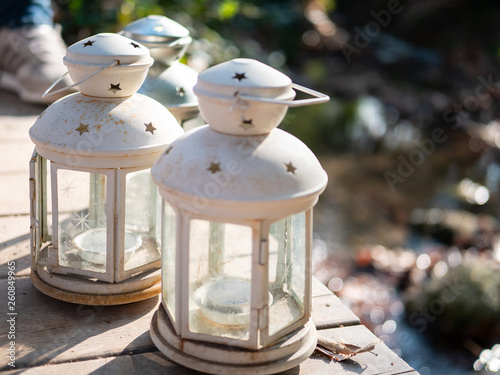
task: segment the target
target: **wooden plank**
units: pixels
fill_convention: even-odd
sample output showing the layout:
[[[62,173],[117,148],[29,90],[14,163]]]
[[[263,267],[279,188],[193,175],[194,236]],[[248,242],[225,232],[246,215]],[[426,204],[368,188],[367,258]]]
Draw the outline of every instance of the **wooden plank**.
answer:
[[[312,290],[313,302],[312,317],[317,329],[323,329],[360,324],[359,318],[348,308],[344,305],[338,297],[333,294],[331,290],[317,279],[318,278],[313,277],[312,282]]]
[[[330,295],[332,294],[332,291],[325,285],[315,277],[313,275],[312,282],[312,298],[316,297]]]
[[[29,248],[30,244],[30,235],[29,231],[30,219],[28,215],[20,215],[16,216],[0,217],[0,264],[5,264],[9,261],[16,261],[16,276],[29,276],[31,268],[31,260]],[[0,267],[0,278],[5,278],[7,275],[7,267]]]
[[[99,358],[90,360],[41,366],[26,369],[22,369],[6,372],[7,375],[22,374],[26,375],[48,375],[85,374],[102,375],[113,374],[134,375],[138,374],[193,375],[201,373],[177,365],[169,361],[160,352],[151,352],[131,355],[125,353],[117,357]],[[279,375],[343,375],[352,374],[375,375],[419,375],[416,371],[411,368],[382,343],[378,343],[373,353],[363,353],[342,362],[332,361],[320,354],[316,353],[297,367],[281,373]],[[377,339],[364,326],[351,327],[339,328],[326,331],[317,332],[331,338],[341,337],[347,342],[362,346]]]
[[[110,373],[139,374],[148,368],[150,374],[197,374],[192,371],[173,364],[158,353],[149,336],[149,328],[151,317],[158,305],[158,298],[134,304],[110,307],[94,307],[71,304],[55,300],[40,293],[33,287],[29,278],[18,276],[16,282],[16,309],[16,365],[33,374],[54,374],[81,373],[106,374]],[[406,374],[419,375],[383,344],[379,342],[374,352],[378,354],[364,353],[342,363],[332,362],[320,355],[314,355],[296,368],[288,371],[282,375],[351,374]],[[354,314],[325,286],[313,278],[313,320],[321,328],[360,323]],[[2,263],[16,258],[18,271],[29,273],[29,256],[23,269],[20,255],[28,254],[25,232],[26,217],[10,217],[0,236],[1,243],[7,244],[0,252]],[[331,329],[320,329],[319,334],[332,338],[342,337],[346,342],[363,346],[377,339],[364,326],[356,326]],[[4,324],[0,327],[1,350],[7,352],[8,344],[7,333],[8,325]],[[7,306],[7,280],[0,280],[0,306]],[[7,359],[4,355],[0,360],[0,369],[8,370]],[[20,253],[16,253],[14,249],[18,244]]]
[[[29,214],[29,179],[27,171],[15,171],[13,172],[0,172],[0,216],[24,214]],[[27,156],[26,162],[28,163],[31,154]]]
[[[419,374],[393,352],[382,342],[378,342],[373,351],[359,354],[349,359],[339,362],[332,360],[320,353],[316,352],[307,360],[300,365],[300,370],[299,374],[313,374],[330,375],[352,374],[375,375],[395,375],[402,374],[417,375]],[[319,330],[317,334],[328,338],[337,340],[341,337],[345,343],[356,345],[362,347],[378,340],[365,326],[359,325],[346,327],[323,330]],[[296,369],[285,371],[282,375],[297,375]]]
[[[93,307],[66,303],[47,297],[34,288],[29,278],[18,278],[16,282],[17,292],[16,306],[18,314],[17,335],[17,348],[19,365],[30,366],[45,363],[55,363],[94,357],[98,355],[116,355],[125,351],[150,350],[154,349],[148,333],[151,316],[158,303],[158,298],[135,304],[110,307]],[[313,314],[322,326],[342,325],[355,317],[334,295],[314,298],[321,303],[318,308],[313,304]],[[6,306],[7,287],[6,280],[1,280],[0,301],[1,306]],[[5,335],[7,326],[3,325],[2,342],[6,343]],[[5,367],[7,358],[0,358],[0,367]]]
[[[73,361],[85,359],[156,350],[149,336],[150,321],[159,301],[158,297],[141,302],[121,306],[101,307],[79,305],[62,302],[43,295],[31,283],[30,278],[17,278],[16,283],[16,364],[20,367],[32,367],[38,365]],[[8,347],[7,333],[8,325],[3,323],[0,328],[0,350],[5,353]],[[0,280],[0,306],[7,306],[7,280]],[[7,361],[6,356],[0,356],[0,369],[6,369]]]
[[[4,91],[0,91],[0,147],[2,159],[0,166],[0,215],[20,214],[21,213],[25,214],[29,212],[28,187],[29,163],[34,147],[28,133],[30,128],[36,120],[38,116],[46,107],[42,105],[34,105],[23,103],[16,96]]]
[[[9,375],[21,374],[26,375],[65,375],[69,374],[76,375],[80,374],[105,375],[115,374],[126,375],[149,374],[180,375],[194,375],[200,373],[175,364],[169,361],[159,352],[130,355],[124,355],[117,357],[112,357],[76,362],[34,367],[32,368],[9,371],[4,374]]]
[[[34,145],[31,141],[28,134],[29,129],[33,124],[37,117],[29,114],[39,113],[44,108],[37,106],[33,107],[27,106],[23,108],[26,112],[21,116],[2,116],[0,119],[0,147],[2,159],[0,166],[0,215],[24,213],[28,213],[29,203],[28,187],[29,161],[34,149]],[[10,108],[6,108],[3,99],[5,95],[1,92],[0,97],[0,113],[12,113]]]
[[[27,179],[29,174],[29,162],[35,147],[35,146],[28,137],[26,130],[25,138],[21,139],[6,139],[0,140],[0,148],[2,151],[2,158],[4,159],[0,165],[0,174],[2,177],[2,184],[5,182],[4,177],[10,173],[18,172],[23,174]]]
[[[312,318],[317,329],[323,329],[360,324],[360,321],[358,317],[342,303],[338,297],[330,293],[330,295],[322,296],[313,298]]]

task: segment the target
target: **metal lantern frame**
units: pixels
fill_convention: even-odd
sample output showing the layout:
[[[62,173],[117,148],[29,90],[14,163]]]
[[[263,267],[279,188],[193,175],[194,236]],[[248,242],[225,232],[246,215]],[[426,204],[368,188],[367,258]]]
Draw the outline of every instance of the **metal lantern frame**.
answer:
[[[198,74],[195,70],[179,61],[186,51],[192,39],[189,35],[189,30],[173,20],[161,15],[149,15],[149,16],[136,20],[126,26],[120,33],[146,46],[150,52],[155,61],[149,71],[148,75],[139,92],[149,96],[163,104],[173,114],[184,129],[191,129],[204,123],[199,114],[197,97],[193,92],[193,87],[196,83]]]
[[[327,175],[312,152],[297,138],[279,129],[275,129],[284,115],[283,106],[323,102],[328,100],[328,96],[309,90],[318,98],[292,101],[294,95],[289,78],[254,60],[236,59],[201,73],[195,91],[199,98],[200,111],[209,124],[189,131],[172,142],[152,168],[152,174],[164,200],[162,250],[162,303],[152,320],[150,332],[154,343],[167,357],[188,367],[215,374],[270,374],[293,367],[308,357],[316,346],[316,331],[311,319],[311,273],[312,209],[327,182]],[[262,99],[269,103],[261,103],[259,80],[278,86],[263,90],[279,97]],[[238,84],[242,77],[256,77],[257,84]],[[297,245],[298,262],[293,253],[295,235],[304,239]],[[168,231],[174,219],[176,224],[175,244]],[[198,240],[196,234],[200,223],[206,228]],[[232,241],[230,234],[238,241],[228,248],[223,241]],[[238,81],[230,87],[224,84],[224,79]],[[219,82],[228,95],[216,91]],[[296,230],[290,224],[301,218]],[[223,236],[223,227],[228,230],[229,236]],[[293,278],[299,279],[294,290]],[[266,111],[272,111],[271,117],[265,115]],[[244,312],[250,316],[243,321]]]
[[[35,219],[32,228],[36,239],[32,245],[34,258],[32,263],[36,265],[41,249],[41,243],[53,241],[48,248],[48,254],[47,265],[51,271],[60,274],[79,275],[97,279],[109,283],[120,282],[130,278],[134,275],[151,268],[159,268],[161,264],[161,259],[126,270],[124,266],[125,261],[124,246],[124,231],[116,228],[125,228],[125,212],[126,178],[130,173],[142,171],[149,171],[151,165],[132,168],[81,168],[50,161],[50,180],[52,208],[51,219],[52,236],[48,230],[47,200],[48,202],[47,179],[49,175],[47,168],[48,160],[44,158],[35,150],[30,161],[30,185],[32,185],[31,208]],[[105,272],[99,272],[62,265],[59,259],[59,234],[58,185],[57,171],[73,171],[106,176],[106,196],[114,198],[111,202],[105,205],[106,231],[106,241],[113,244],[114,251],[106,253]],[[83,216],[79,224],[85,225],[85,220]],[[104,204],[104,202],[97,202],[97,204]]]
[[[62,98],[51,105],[41,114],[30,130],[30,136],[35,144],[35,150],[30,162],[32,281],[39,290],[55,298],[70,302],[94,305],[110,305],[128,303],[152,297],[160,293],[160,269],[161,264],[159,214],[161,201],[149,170],[167,144],[184,132],[173,116],[164,106],[152,99],[136,92],[144,79],[152,61],[146,48],[118,34],[97,34],[70,46],[64,60],[75,82],[78,76],[87,75],[79,84],[81,91]],[[135,215],[134,208],[148,214],[137,218],[137,228],[131,229],[130,219]],[[75,191],[79,194],[74,202],[68,195]],[[118,56],[121,60],[119,67],[115,62]],[[49,214],[49,197],[52,210]],[[65,173],[70,176],[64,181]]]
[[[305,266],[304,271],[304,295],[299,299],[303,301],[303,316],[273,334],[269,334],[269,313],[270,304],[268,288],[269,272],[269,246],[270,228],[272,224],[290,221],[292,215],[275,221],[265,219],[241,220],[196,214],[174,206],[173,208],[176,213],[179,238],[177,244],[178,249],[189,249],[191,223],[195,220],[206,221],[210,223],[231,224],[247,227],[252,230],[252,253],[250,262],[251,270],[251,284],[258,288],[252,291],[250,321],[259,323],[257,329],[250,329],[248,340],[241,340],[224,337],[219,337],[191,331],[189,325],[189,320],[184,318],[185,312],[189,310],[189,283],[181,282],[182,289],[177,292],[182,296],[176,302],[181,304],[173,312],[169,308],[165,309],[177,334],[187,339],[198,340],[236,346],[251,349],[261,349],[275,343],[288,334],[300,328],[309,321],[311,310],[311,274],[312,208],[296,214],[305,216],[304,234],[307,239],[304,251]],[[183,257],[177,265],[176,269],[182,275],[189,275],[189,257]],[[285,266],[283,257],[288,250],[282,249],[278,253],[278,267]],[[284,269],[277,271],[276,279],[281,276],[284,283]],[[164,307],[168,305],[163,292],[162,301]],[[218,257],[214,252],[210,252],[209,257]]]
[[[318,170],[315,157],[311,169],[315,169],[312,189],[300,191],[274,200],[271,196],[268,201],[237,200],[209,199],[203,195],[195,195],[165,187],[161,178],[173,174],[169,166],[177,165],[176,149],[181,148],[180,154],[186,155],[187,147],[177,147],[190,137],[210,141],[221,134],[205,126],[193,130],[180,137],[167,148],[168,154],[161,157],[152,169],[153,177],[160,187],[160,193],[164,200],[163,228],[173,228],[167,220],[175,218],[176,236],[174,245],[171,233],[164,232],[162,244],[162,305],[152,320],[151,333],[154,343],[171,359],[192,368],[211,373],[263,374],[276,372],[295,366],[310,355],[315,346],[316,336],[314,325],[310,319],[311,309],[311,255],[312,233],[312,208],[326,185],[327,177],[323,170]],[[251,229],[251,251],[246,263],[251,269],[251,291],[248,336],[244,339],[193,331],[189,313],[193,307],[190,276],[193,271],[192,263],[197,261],[195,253],[191,253],[192,230],[194,221],[208,222],[208,225],[243,226]],[[303,304],[300,318],[285,320],[281,327],[271,333],[270,323],[284,317],[276,315],[269,297],[271,266],[276,267],[276,281],[288,272],[287,267],[297,266],[290,258],[290,249],[284,246],[278,249],[274,262],[270,262],[270,229],[273,225],[286,226],[298,215],[303,215],[302,232],[304,239],[302,251],[303,267],[298,271],[303,281],[303,295],[298,298]],[[210,164],[201,162],[205,157],[199,157],[201,170],[191,170],[192,164],[184,159],[184,167],[199,177],[204,168],[207,180],[193,187],[207,186],[211,179]],[[304,155],[296,150],[299,142],[296,138],[276,128],[269,136],[277,141],[287,138],[297,141],[289,145],[298,158]],[[286,172],[289,153],[277,167],[282,178],[295,179],[291,172]],[[220,249],[216,244],[212,250],[208,244],[208,259],[215,263],[220,262]],[[242,160],[228,159],[221,163],[220,173],[230,171],[231,160],[241,166],[247,156],[242,155]],[[294,167],[297,174],[308,173],[309,163],[298,160]],[[256,137],[230,136],[238,143]],[[175,290],[173,304],[167,290],[171,293],[173,282]],[[280,234],[290,236],[292,231],[281,229]],[[222,143],[220,150],[229,150],[228,144]],[[192,155],[197,146],[191,145]],[[229,346],[232,354],[227,355]]]

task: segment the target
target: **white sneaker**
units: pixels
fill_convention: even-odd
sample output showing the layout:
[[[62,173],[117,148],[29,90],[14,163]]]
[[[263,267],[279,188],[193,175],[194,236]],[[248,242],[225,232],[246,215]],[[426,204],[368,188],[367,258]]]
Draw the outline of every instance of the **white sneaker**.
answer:
[[[41,25],[14,29],[4,28],[0,29],[0,87],[16,92],[23,101],[35,103],[50,103],[74,90],[57,95],[52,95],[42,99],[42,95],[52,83],[67,71],[62,61],[66,51],[66,47],[61,37],[60,29],[49,25]],[[67,75],[53,90],[72,84],[72,80]]]

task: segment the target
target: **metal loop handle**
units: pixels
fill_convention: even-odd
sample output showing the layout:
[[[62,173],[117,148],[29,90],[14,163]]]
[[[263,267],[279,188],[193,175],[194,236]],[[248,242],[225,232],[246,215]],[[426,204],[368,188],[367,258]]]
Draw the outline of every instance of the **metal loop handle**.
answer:
[[[278,100],[270,98],[259,97],[242,94],[238,94],[237,97],[249,101],[265,102],[265,103],[286,105],[290,107],[295,107],[316,104],[324,103],[329,101],[330,97],[327,95],[300,85],[292,83],[292,88],[310,95],[315,97],[313,98],[294,100]]]
[[[66,86],[62,88],[52,92],[49,92],[70,72],[66,72],[57,79],[42,95],[42,97],[44,97],[54,95],[63,92],[84,82],[105,70],[119,64],[119,60],[115,60],[115,61],[93,73],[79,81],[68,86]]]
[[[185,37],[181,37],[173,41],[165,47],[170,48],[176,47],[177,45],[182,44],[189,44],[192,40],[193,39],[189,36],[183,36]]]

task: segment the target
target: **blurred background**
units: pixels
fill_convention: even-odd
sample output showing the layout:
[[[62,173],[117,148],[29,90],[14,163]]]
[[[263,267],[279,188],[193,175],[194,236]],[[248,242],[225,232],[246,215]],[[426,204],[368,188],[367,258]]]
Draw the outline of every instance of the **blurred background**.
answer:
[[[328,104],[290,109],[281,127],[303,140],[318,156],[329,176],[329,184],[315,209],[314,230],[314,273],[348,305],[374,333],[421,374],[487,374],[500,372],[500,241],[498,224],[500,191],[500,104],[500,29],[499,25],[500,3],[486,0],[247,0],[55,0],[56,21],[62,25],[64,39],[68,45],[97,32],[117,32],[134,20],[153,14],[165,15],[188,28],[194,40],[182,61],[198,71],[232,58],[250,57],[277,68],[298,83],[328,94],[332,99]]]

